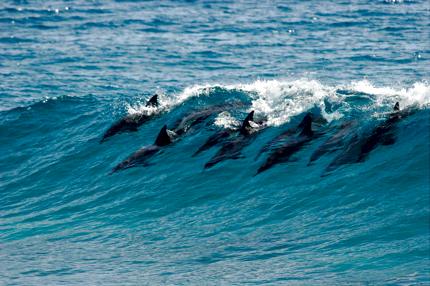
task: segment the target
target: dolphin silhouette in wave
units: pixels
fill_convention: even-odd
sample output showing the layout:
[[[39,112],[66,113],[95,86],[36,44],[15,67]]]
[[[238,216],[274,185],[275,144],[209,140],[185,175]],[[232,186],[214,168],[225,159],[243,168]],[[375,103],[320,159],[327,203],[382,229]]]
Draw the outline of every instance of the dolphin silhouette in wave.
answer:
[[[141,125],[147,122],[155,116],[155,113],[150,115],[142,114],[131,114],[124,117],[119,120],[112,125],[104,134],[100,142],[101,143],[105,142],[108,138],[120,133],[127,132],[136,132]],[[148,107],[154,107],[154,108],[159,106],[158,98],[158,94],[155,94],[148,100],[145,106]]]
[[[217,153],[206,163],[204,167],[205,169],[210,168],[221,162],[225,160],[232,159],[237,159],[242,158],[241,150],[247,146],[252,142],[255,137],[255,133],[261,130],[263,126],[258,124],[254,120],[254,111],[251,111],[244,120],[239,130],[239,133],[237,137],[225,143]]]
[[[291,138],[296,135],[303,129],[303,124],[304,126],[305,122],[302,118],[302,120],[298,125],[298,126],[290,128],[285,131],[281,133],[271,140],[264,145],[257,154],[255,158],[256,161],[262,154],[263,154],[275,148],[280,146]],[[312,120],[313,124],[320,126],[324,125],[328,122],[325,118],[320,115],[312,115]]]
[[[301,127],[301,131],[298,135],[291,138],[286,142],[280,146],[274,148],[267,158],[264,164],[257,170],[257,174],[261,173],[278,164],[288,162],[292,155],[293,155],[299,151],[308,143],[319,136],[320,134],[315,133],[312,129],[312,116],[309,112],[303,119],[299,126],[300,129]]]
[[[354,134],[344,150],[329,164],[324,173],[323,176],[345,164],[349,164],[363,162],[372,151],[380,145],[391,145],[395,143],[394,129],[399,121],[412,113],[411,110],[400,111],[400,106],[398,101],[393,108],[393,110],[384,121],[373,128],[371,132],[364,136],[359,136],[359,134]]]
[[[203,145],[201,145],[198,149],[193,155],[193,158],[202,152],[203,152],[217,145],[224,143],[233,136],[239,133],[240,134],[242,129],[242,134],[243,132],[243,128],[253,128],[249,125],[249,123],[245,126],[243,126],[243,123],[241,128],[233,129],[223,129],[218,131],[210,136]],[[263,118],[257,122],[252,118],[251,121],[260,126],[264,126],[262,125],[265,124],[266,118]],[[248,113],[248,120],[254,113],[250,115]]]
[[[134,167],[138,165],[146,165],[147,161],[159,152],[160,152],[161,148],[170,144],[174,141],[175,137],[174,133],[168,130],[165,124],[160,131],[153,145],[146,146],[137,151],[131,155],[125,160],[112,169],[112,173],[122,170]]]
[[[320,146],[313,152],[309,161],[308,165],[317,160],[321,157],[328,153],[332,153],[343,148],[344,145],[351,133],[351,129],[357,125],[357,120],[352,120],[346,122],[341,125],[338,131],[329,138]]]
[[[214,114],[221,110],[221,107],[211,107],[213,108],[208,108],[195,112],[191,113],[177,121],[172,129],[173,130],[168,130],[166,125],[161,129],[153,145],[146,146],[134,153],[114,168],[111,173],[121,170],[137,166],[138,165],[145,165],[147,161],[155,155],[160,152],[161,148],[179,140],[184,136],[205,122]]]
[[[199,147],[197,151],[192,155],[194,157],[203,152],[215,146],[224,142],[232,135],[233,131],[231,130],[222,130],[218,132],[215,132],[217,133],[211,135],[203,145]]]

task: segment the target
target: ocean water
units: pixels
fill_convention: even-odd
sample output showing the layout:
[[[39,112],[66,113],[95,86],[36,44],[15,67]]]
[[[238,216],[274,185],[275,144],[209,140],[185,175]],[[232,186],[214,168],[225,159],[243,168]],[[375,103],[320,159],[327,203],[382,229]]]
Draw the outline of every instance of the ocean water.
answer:
[[[428,1],[162,1],[68,1],[2,0],[0,4],[0,285],[239,285],[244,284],[291,285],[430,285],[430,6]],[[393,127],[394,145],[379,144],[360,164],[350,161],[327,173],[327,166],[346,152],[353,142],[347,140],[311,164],[308,158],[345,123],[356,122],[347,132],[349,137],[367,138],[390,116],[396,101],[402,110],[410,110]],[[215,131],[237,127],[250,110],[268,123],[242,148],[240,158],[222,161],[211,169],[203,168],[223,144],[193,157],[194,153]],[[262,147],[282,132],[295,127],[306,112],[321,120],[313,125],[320,134],[285,162],[256,175],[270,152],[256,158]],[[203,124],[197,125],[150,160],[150,164],[109,174],[115,166],[141,147],[152,144],[164,123],[170,128],[185,115],[208,109],[215,111]],[[160,94],[161,112],[136,131],[117,134],[100,144],[103,133],[117,120],[129,114],[148,114],[145,101],[154,93]],[[241,102],[235,107],[220,111],[215,108],[232,101]]]

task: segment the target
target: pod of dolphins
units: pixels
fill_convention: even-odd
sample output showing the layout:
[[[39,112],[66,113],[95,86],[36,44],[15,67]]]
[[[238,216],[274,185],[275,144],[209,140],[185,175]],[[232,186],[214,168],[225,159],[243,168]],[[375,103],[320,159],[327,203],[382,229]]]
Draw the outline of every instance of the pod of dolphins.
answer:
[[[378,124],[369,132],[363,135],[353,131],[358,124],[355,119],[344,123],[320,146],[313,152],[308,163],[308,167],[324,155],[338,151],[339,153],[323,172],[323,177],[343,165],[362,162],[366,159],[370,152],[380,145],[390,145],[395,143],[394,131],[397,124],[401,119],[411,114],[411,110],[401,110],[398,101],[387,118]],[[165,124],[159,132],[153,144],[144,147],[135,152],[112,169],[111,173],[137,166],[146,166],[151,158],[158,154],[166,147],[175,143],[194,130],[205,124],[209,126],[211,118],[223,111],[236,108],[236,104],[225,104],[193,111],[174,123],[170,130]],[[262,147],[255,159],[267,153],[266,160],[258,169],[255,176],[279,164],[286,163],[292,160],[293,155],[305,148],[312,141],[319,138],[325,134],[321,119],[310,113],[306,113],[298,126],[284,131]],[[267,127],[265,120],[254,120],[254,111],[251,111],[242,122],[240,127],[233,130],[228,129],[220,130],[211,135],[203,145],[198,148],[192,156],[194,157],[216,146],[221,146],[213,157],[204,165],[204,169],[212,168],[219,163],[229,159],[233,160],[243,158],[242,150],[253,142],[257,135]],[[161,109],[149,115],[140,114],[136,115],[128,115],[113,124],[103,135],[100,143],[119,133],[137,131],[140,126],[162,113]],[[158,95],[154,94],[146,103],[147,107],[159,108]]]

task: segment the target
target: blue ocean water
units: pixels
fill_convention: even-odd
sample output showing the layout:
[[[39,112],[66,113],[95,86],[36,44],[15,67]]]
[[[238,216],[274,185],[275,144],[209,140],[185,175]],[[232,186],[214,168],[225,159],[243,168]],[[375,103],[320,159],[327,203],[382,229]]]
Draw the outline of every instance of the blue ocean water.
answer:
[[[230,285],[247,284],[300,285],[430,285],[430,39],[430,6],[428,1],[175,1],[64,1],[3,0],[0,4],[0,285]],[[376,146],[363,162],[340,165],[327,175],[326,167],[349,147],[348,141],[309,165],[310,156],[346,122],[358,123],[348,132],[366,137],[390,115],[396,101],[403,110],[413,110],[393,127],[395,144]],[[150,164],[109,174],[115,166],[141,147],[152,144],[164,123],[170,126],[188,114],[221,105],[232,100],[242,102],[235,108],[218,112],[152,158]],[[295,127],[302,116],[308,112],[325,119],[326,123],[314,126],[323,134],[305,146],[287,162],[255,175],[268,156],[255,157],[263,146],[285,130]],[[203,167],[223,144],[193,157],[193,153],[217,130],[236,127],[251,109],[260,118],[267,120],[267,128],[257,133],[236,160],[226,160],[209,169]],[[115,121],[129,114],[149,113],[144,103],[154,93],[160,94],[161,112],[137,131],[118,134],[101,144],[102,135]]]

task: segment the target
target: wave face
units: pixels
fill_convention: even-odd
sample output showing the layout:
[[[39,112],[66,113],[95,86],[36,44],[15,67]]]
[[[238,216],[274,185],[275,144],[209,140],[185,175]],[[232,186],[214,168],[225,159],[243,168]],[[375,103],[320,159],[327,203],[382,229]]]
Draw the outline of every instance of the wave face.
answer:
[[[429,237],[430,233],[430,102],[428,30],[429,11],[425,1],[373,1],[348,4],[342,2],[254,3],[253,9],[242,3],[104,1],[100,3],[82,1],[6,2],[0,3],[0,176],[0,285],[44,285],[239,284],[358,284],[405,285],[430,283]],[[376,146],[361,163],[348,162],[327,173],[327,167],[352,145],[348,140],[309,165],[312,154],[338,131],[343,124],[354,123],[347,133],[349,137],[369,138],[374,130],[390,117],[397,101],[406,113],[393,127],[394,144]],[[243,148],[238,158],[223,161],[208,170],[203,168],[222,145],[193,156],[200,146],[218,130],[236,130],[250,110],[268,126],[256,134]],[[256,175],[269,153],[257,156],[263,146],[281,133],[297,126],[303,116],[309,112],[319,119],[313,126],[320,135],[294,154],[290,160]],[[171,128],[185,116],[202,110],[214,110],[212,115],[152,158],[148,164],[109,174],[115,166],[141,147],[152,144],[164,123]],[[122,116],[143,114],[155,116],[134,132],[117,134],[101,144],[102,134]],[[144,102],[155,92],[160,93],[160,108],[146,107]]]

